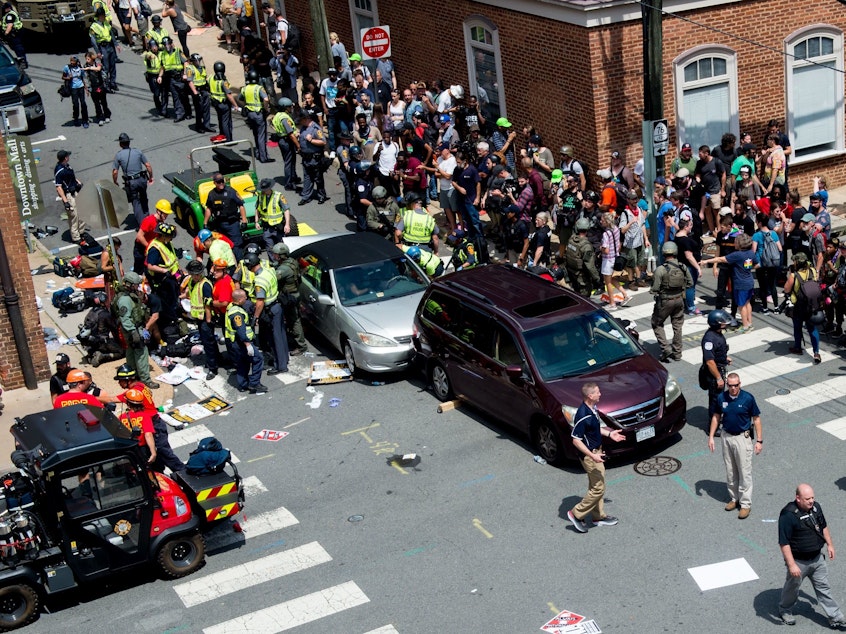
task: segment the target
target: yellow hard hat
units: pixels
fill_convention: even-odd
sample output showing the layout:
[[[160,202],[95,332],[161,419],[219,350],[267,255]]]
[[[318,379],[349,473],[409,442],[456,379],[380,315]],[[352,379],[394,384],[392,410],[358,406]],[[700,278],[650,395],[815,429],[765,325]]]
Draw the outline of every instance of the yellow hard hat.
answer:
[[[155,208],[165,214],[169,214],[173,213],[172,206],[170,201],[166,199],[160,199],[156,204]]]

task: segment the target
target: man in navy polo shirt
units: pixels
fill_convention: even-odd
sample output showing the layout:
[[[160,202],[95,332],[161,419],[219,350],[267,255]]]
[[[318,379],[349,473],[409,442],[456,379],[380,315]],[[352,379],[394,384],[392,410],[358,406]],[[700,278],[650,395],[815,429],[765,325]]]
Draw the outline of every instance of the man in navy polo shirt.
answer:
[[[726,378],[727,391],[723,393],[718,403],[721,416],[712,418],[708,443],[709,449],[714,452],[714,437],[721,419],[723,427],[723,455],[726,468],[727,486],[731,500],[725,507],[725,511],[732,511],[739,507],[738,519],[746,519],[751,511],[752,475],[752,454],[760,454],[763,444],[761,429],[760,411],[754,397],[749,393],[740,389],[740,379],[737,373],[729,373]]]
[[[589,479],[589,491],[579,504],[567,513],[568,518],[578,532],[585,533],[588,529],[585,519],[591,514],[594,523],[603,526],[612,526],[618,524],[618,519],[608,515],[604,512],[605,474],[605,456],[601,445],[603,436],[620,443],[626,438],[621,431],[601,426],[597,405],[601,397],[600,387],[594,381],[583,384],[581,391],[584,400],[576,412],[573,421],[572,441],[575,448],[583,454],[581,461]]]

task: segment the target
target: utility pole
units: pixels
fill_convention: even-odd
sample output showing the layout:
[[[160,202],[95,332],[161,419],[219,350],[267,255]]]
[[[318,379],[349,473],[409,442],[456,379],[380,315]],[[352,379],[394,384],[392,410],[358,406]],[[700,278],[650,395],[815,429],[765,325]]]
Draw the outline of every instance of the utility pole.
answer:
[[[643,43],[643,79],[644,115],[643,132],[645,196],[650,210],[651,240],[655,256],[658,256],[657,224],[659,220],[653,203],[654,181],[656,177],[664,175],[665,163],[664,155],[653,157],[653,134],[652,121],[663,119],[664,115],[663,104],[663,33],[662,25],[663,17],[663,0],[645,0],[641,3]]]
[[[321,77],[326,77],[328,68],[332,67],[332,59],[326,13],[323,0],[309,0],[309,5],[315,49],[318,57],[318,66]]]

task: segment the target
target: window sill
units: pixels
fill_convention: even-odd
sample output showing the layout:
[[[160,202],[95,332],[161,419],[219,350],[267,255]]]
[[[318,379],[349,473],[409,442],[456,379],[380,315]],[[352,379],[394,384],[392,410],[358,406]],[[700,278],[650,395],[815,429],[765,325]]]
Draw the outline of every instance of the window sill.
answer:
[[[827,150],[829,151],[820,152],[799,157],[792,156],[789,161],[789,166],[793,167],[807,164],[830,158],[846,156],[846,150]]]

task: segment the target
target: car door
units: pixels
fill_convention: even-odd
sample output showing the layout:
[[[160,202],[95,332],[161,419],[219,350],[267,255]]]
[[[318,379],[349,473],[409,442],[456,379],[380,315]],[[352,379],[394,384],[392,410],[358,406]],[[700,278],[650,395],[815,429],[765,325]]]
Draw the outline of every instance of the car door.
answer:
[[[537,397],[534,382],[524,353],[517,340],[512,333],[500,324],[494,322],[492,337],[492,354],[487,358],[484,366],[486,379],[486,403],[489,409],[496,417],[528,433],[528,425],[533,414],[541,409],[541,405]],[[523,373],[520,379],[508,376],[506,369],[518,365]]]
[[[338,345],[336,310],[336,306],[323,303],[320,298],[322,296],[338,301],[333,291],[329,268],[325,262],[313,253],[305,252],[299,257],[301,278],[300,287],[300,304],[302,317],[332,343]]]
[[[492,351],[493,322],[489,315],[478,310],[462,301],[458,320],[453,329],[453,335],[449,344],[454,390],[458,395],[476,406],[486,409],[488,387],[486,387],[487,369]]]

